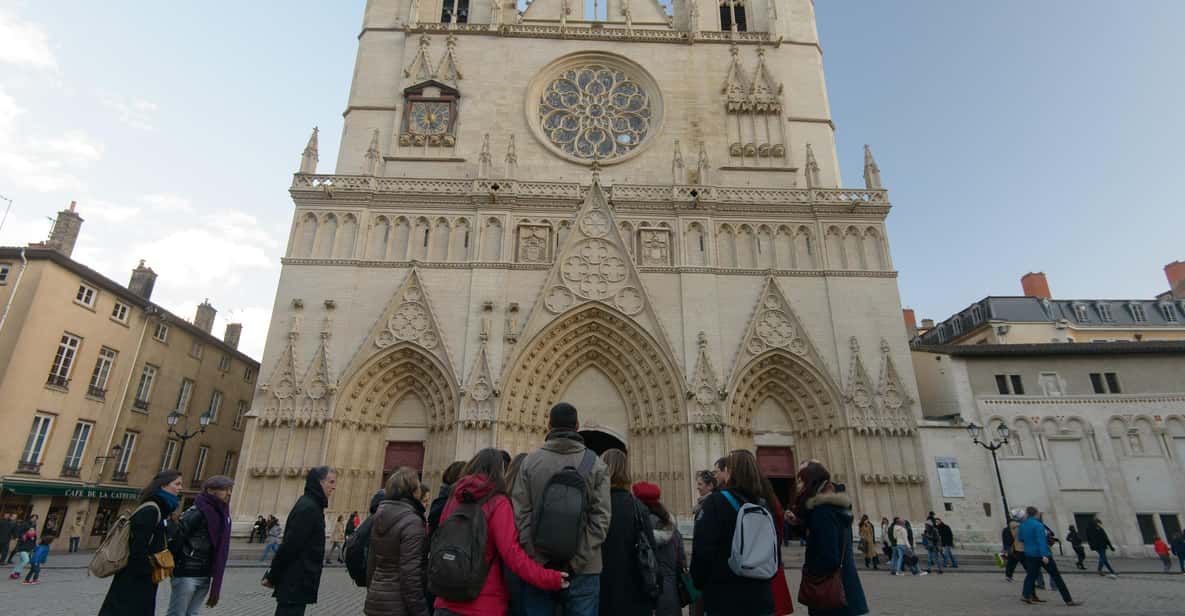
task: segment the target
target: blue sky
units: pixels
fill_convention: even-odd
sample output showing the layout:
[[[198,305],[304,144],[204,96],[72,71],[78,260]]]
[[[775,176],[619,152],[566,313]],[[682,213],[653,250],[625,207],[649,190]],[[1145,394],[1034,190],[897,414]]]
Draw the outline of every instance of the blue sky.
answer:
[[[1167,288],[1162,266],[1185,255],[1179,183],[1185,169],[1185,80],[1174,77],[1185,54],[1185,1],[1154,0],[1119,3],[1096,0],[895,0],[891,2],[820,0],[815,4],[846,186],[861,186],[861,145],[871,143],[894,202],[889,234],[904,304],[939,319],[987,294],[1017,294],[1022,273],[1044,269],[1057,297],[1149,297]],[[75,198],[86,221],[76,257],[121,282],[142,257],[161,275],[154,299],[186,317],[205,296],[230,319],[245,321],[244,351],[260,355],[292,209],[286,189],[312,125],[322,127],[321,169],[331,169],[352,71],[363,0],[172,3],[66,0],[6,0],[0,4],[0,193],[15,202],[0,235],[0,245],[42,240],[52,214]]]

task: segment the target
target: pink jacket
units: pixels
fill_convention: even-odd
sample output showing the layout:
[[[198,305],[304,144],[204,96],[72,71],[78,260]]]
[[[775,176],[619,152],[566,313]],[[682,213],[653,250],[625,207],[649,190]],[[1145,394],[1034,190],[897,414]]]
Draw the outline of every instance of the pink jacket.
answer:
[[[446,609],[466,616],[484,616],[492,614],[503,614],[507,611],[509,597],[500,565],[503,561],[510,569],[527,583],[542,590],[557,591],[562,588],[562,577],[559,571],[548,569],[538,564],[523,551],[519,543],[514,514],[510,500],[504,494],[497,494],[484,503],[482,509],[486,516],[487,532],[486,559],[492,563],[484,585],[477,599],[467,603],[459,603],[437,598],[433,607]],[[450,497],[442,512],[441,523],[445,522],[454,509],[462,495],[478,500],[492,492],[494,485],[483,475],[463,477],[454,487]]]

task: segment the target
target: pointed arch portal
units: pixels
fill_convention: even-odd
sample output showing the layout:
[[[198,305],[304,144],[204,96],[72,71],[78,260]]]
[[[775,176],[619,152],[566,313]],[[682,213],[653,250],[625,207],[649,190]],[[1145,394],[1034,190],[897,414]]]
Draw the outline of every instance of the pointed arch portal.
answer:
[[[540,444],[546,435],[549,407],[572,396],[577,402],[582,429],[592,432],[591,447],[629,445],[632,479],[658,483],[669,496],[663,499],[685,510],[692,503],[683,385],[674,363],[652,336],[634,321],[609,306],[590,301],[559,316],[523,346],[507,378],[498,419],[497,446],[512,451],[528,451]]]

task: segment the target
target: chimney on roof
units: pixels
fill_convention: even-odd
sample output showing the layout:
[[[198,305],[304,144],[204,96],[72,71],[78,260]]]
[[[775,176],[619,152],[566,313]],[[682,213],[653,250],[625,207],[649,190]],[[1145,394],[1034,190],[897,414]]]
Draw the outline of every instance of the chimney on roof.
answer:
[[[928,318],[924,318],[921,322],[921,329],[928,331],[933,329],[935,325],[934,319]]]
[[[223,340],[228,346],[237,349],[240,341],[243,325],[240,323],[227,323]]]
[[[55,219],[49,238],[46,243],[47,247],[70,257],[77,241],[83,220],[76,211],[76,201],[71,201],[68,209],[60,211]]]
[[[1030,272],[1023,276],[1021,280],[1024,296],[1035,297],[1042,299],[1051,299],[1052,295],[1044,272]]]
[[[130,291],[146,300],[150,300],[154,287],[157,275],[152,269],[146,266],[144,260],[140,260],[139,264],[132,272],[131,278],[128,287]]]
[[[903,317],[906,329],[907,335],[911,339],[917,336],[917,323],[915,311],[910,308],[903,308]]]
[[[193,324],[208,334],[212,333],[212,328],[217,312],[207,299],[197,306],[194,322]]]
[[[1170,293],[1174,299],[1185,299],[1185,261],[1175,261],[1164,266],[1164,271],[1170,286]]]

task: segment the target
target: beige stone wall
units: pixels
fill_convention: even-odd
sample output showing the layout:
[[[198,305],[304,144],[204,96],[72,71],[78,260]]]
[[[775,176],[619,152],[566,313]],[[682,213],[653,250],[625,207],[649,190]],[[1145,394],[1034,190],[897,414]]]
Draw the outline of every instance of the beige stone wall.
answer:
[[[258,364],[228,349],[212,336],[200,334],[176,317],[164,312],[169,328],[166,344],[152,339],[159,316],[146,316],[142,301],[111,286],[115,283],[85,276],[44,258],[31,259],[0,337],[4,360],[0,360],[0,397],[8,402],[0,410],[0,421],[11,428],[0,435],[0,471],[6,479],[33,480],[77,486],[92,485],[139,488],[160,470],[167,439],[166,415],[174,408],[182,377],[195,382],[188,412],[190,426],[196,429],[198,416],[208,409],[213,391],[221,391],[223,398],[217,419],[206,432],[189,441],[180,464],[188,493],[193,494],[192,477],[201,446],[208,447],[204,476],[223,473],[226,453],[235,453],[229,471],[236,472],[245,424],[233,427],[238,404],[251,401]],[[82,338],[68,381],[63,387],[46,383],[63,332]],[[35,414],[53,418],[38,469],[20,464]],[[114,460],[97,461],[130,430],[138,434],[125,479],[113,480]],[[61,474],[76,425],[82,420],[94,424],[76,473]],[[118,352],[103,396],[87,390],[102,347]],[[159,367],[147,412],[133,407],[136,389],[145,363]],[[69,518],[81,511],[88,515],[84,545],[98,543],[88,535],[98,503],[73,497],[67,501]],[[80,283],[87,283],[98,292],[92,308],[74,302]],[[52,498],[34,495],[30,502],[43,521]],[[19,259],[6,285],[0,286],[0,303],[6,302],[16,282]],[[111,317],[116,300],[129,305],[126,325]],[[20,506],[25,500],[10,494],[4,497],[5,506]],[[195,340],[202,344],[201,359],[192,356]],[[227,371],[219,369],[224,352],[231,359]]]

